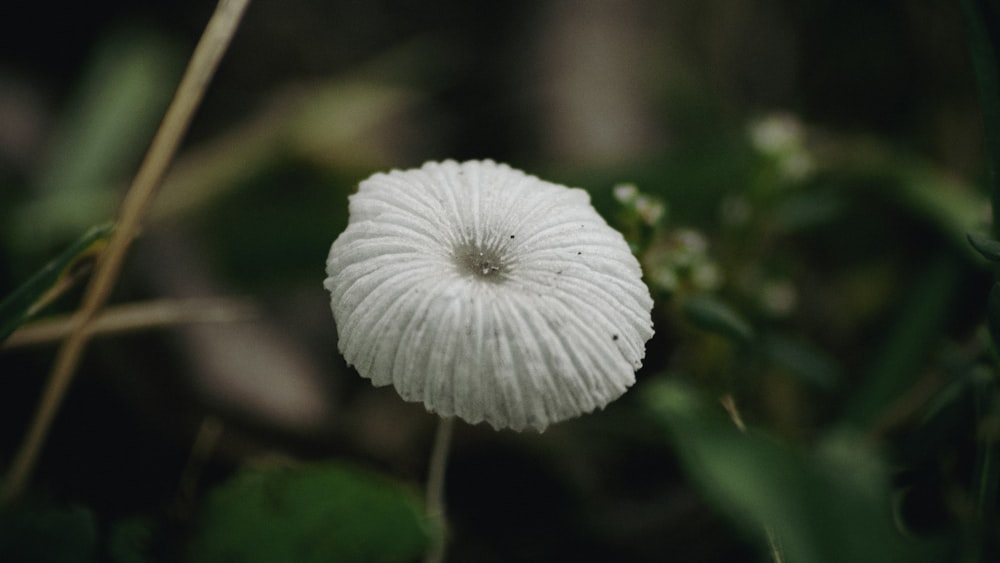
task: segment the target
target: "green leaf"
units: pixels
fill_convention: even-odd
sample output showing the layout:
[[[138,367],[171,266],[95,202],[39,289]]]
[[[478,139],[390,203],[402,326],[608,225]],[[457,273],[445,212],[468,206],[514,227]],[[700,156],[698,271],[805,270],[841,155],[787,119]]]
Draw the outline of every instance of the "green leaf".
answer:
[[[62,280],[69,279],[85,261],[93,258],[106,242],[113,230],[111,224],[92,228],[67,249],[37,272],[26,282],[0,302],[0,342],[6,339],[14,330],[34,316],[39,303],[44,301],[47,296]]]
[[[177,46],[147,29],[126,27],[112,31],[101,38],[90,55],[77,86],[56,125],[43,162],[34,177],[31,200],[19,205],[8,223],[0,228],[25,254],[47,248],[112,215],[121,198],[121,182],[133,173],[154,134],[167,106],[183,67]]]
[[[1000,39],[995,29],[990,29],[989,18],[996,20],[1000,15],[995,3],[979,0],[962,0],[961,7],[965,18],[971,57],[977,80],[985,136],[986,162],[995,218],[1000,207],[1000,78],[998,74],[997,43]],[[1000,222],[995,221],[993,230],[995,235],[1000,234]]]
[[[886,409],[916,383],[922,374],[922,365],[934,342],[940,335],[941,327],[951,312],[961,273],[959,258],[943,251],[927,257],[927,265],[915,277],[900,310],[882,342],[878,343],[876,354],[859,382],[859,387],[847,404],[840,422],[845,429],[858,430],[864,429],[875,423]]]
[[[71,563],[88,563],[97,561],[98,532],[96,519],[89,509],[79,506],[52,506],[34,501],[26,501],[0,512],[0,561],[18,562],[23,561],[47,561]]]
[[[977,518],[983,529],[987,530],[996,523],[997,507],[997,499],[1000,492],[1000,439],[997,435],[996,429],[1000,419],[1000,380],[995,373],[980,373],[973,381],[974,388],[976,416],[979,429],[977,433],[977,450],[975,464],[975,477]],[[994,286],[990,299],[991,309],[993,308],[998,286]]]
[[[743,317],[727,304],[712,296],[702,295],[688,298],[683,302],[682,309],[687,319],[700,329],[716,333],[739,342],[750,342],[754,336],[753,328]]]
[[[814,227],[818,225],[829,224],[842,217],[847,206],[843,193],[827,190],[808,190],[793,192],[774,204],[773,214],[775,222],[784,230],[789,232],[803,230]]]
[[[761,348],[769,361],[782,368],[789,374],[796,377],[816,387],[828,390],[835,388],[841,383],[843,378],[842,369],[833,358],[801,337],[795,336],[789,334],[771,333],[762,338]]]
[[[150,547],[154,533],[154,525],[150,517],[136,516],[117,521],[112,526],[109,536],[107,550],[111,560],[115,563],[147,563],[154,560],[149,555]]]
[[[977,251],[987,260],[993,262],[1000,262],[1000,241],[969,233],[967,236],[969,242],[973,247]]]
[[[797,450],[760,435],[740,433],[721,413],[721,407],[712,411],[696,393],[682,384],[667,382],[647,387],[646,398],[652,413],[670,435],[688,475],[714,505],[759,538],[762,546],[768,545],[768,535],[781,547],[787,561],[817,563],[854,563],[858,561],[923,561],[929,559],[928,545],[906,540],[897,532],[892,521],[890,492],[885,468],[877,456],[859,441],[843,439],[828,442],[812,453]]]
[[[420,504],[414,495],[393,481],[338,464],[326,464],[301,468],[271,468],[246,470],[213,491],[208,497],[198,534],[191,547],[191,561],[239,561],[247,563],[281,561],[312,562],[384,562],[409,561],[419,557],[430,545],[431,533],[421,513]]]
[[[987,325],[991,339],[995,348],[1000,346],[1000,283],[995,282],[990,291],[987,300]]]

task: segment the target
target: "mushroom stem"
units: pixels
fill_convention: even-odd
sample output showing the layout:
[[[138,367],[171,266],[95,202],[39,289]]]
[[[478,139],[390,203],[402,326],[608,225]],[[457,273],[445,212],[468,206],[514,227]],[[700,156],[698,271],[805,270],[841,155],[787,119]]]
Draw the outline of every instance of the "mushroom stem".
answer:
[[[444,490],[445,472],[453,428],[453,417],[441,417],[436,431],[430,459],[426,489],[426,510],[429,521],[440,530],[440,535],[425,557],[425,563],[441,563],[444,559],[448,530],[444,498]]]

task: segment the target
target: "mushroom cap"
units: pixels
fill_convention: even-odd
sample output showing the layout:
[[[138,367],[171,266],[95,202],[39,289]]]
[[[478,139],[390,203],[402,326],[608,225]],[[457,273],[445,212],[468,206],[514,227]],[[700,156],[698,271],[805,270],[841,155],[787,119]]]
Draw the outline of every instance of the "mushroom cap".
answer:
[[[624,393],[634,382],[653,331],[651,317],[653,301],[641,277],[641,267],[621,234],[610,227],[591,205],[588,192],[544,181],[508,166],[487,160],[430,162],[417,169],[376,174],[362,182],[350,199],[348,228],[333,242],[327,262],[325,283],[339,335],[339,348],[346,361],[376,386],[393,385],[404,400],[423,403],[427,409],[444,417],[455,416],[473,424],[485,421],[495,428],[543,430],[550,424],[601,408]]]

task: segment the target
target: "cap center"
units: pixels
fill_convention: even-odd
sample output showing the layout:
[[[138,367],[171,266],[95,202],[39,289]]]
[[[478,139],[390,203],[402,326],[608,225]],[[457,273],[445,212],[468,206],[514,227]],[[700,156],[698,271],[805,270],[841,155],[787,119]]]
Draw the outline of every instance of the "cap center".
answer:
[[[498,282],[504,280],[507,269],[502,253],[497,249],[475,244],[462,244],[455,248],[453,255],[456,265],[461,272],[482,280]]]

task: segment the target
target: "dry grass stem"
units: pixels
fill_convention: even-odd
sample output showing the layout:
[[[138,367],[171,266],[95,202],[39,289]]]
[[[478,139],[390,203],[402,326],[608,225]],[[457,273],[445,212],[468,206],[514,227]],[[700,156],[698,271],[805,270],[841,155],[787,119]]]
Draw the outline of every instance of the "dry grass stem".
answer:
[[[100,256],[80,307],[71,320],[73,328],[59,350],[47,384],[23,442],[16,454],[0,495],[0,503],[5,503],[17,497],[26,487],[54,418],[68,389],[91,332],[88,328],[106,302],[117,280],[127,250],[136,234],[168,167],[174,156],[210,81],[238,26],[249,0],[220,0],[194,52],[176,93],[136,175],[123,201],[115,229],[106,249]]]
[[[224,432],[224,424],[219,418],[209,415],[204,418],[200,424],[186,464],[180,478],[177,494],[177,502],[184,506],[188,506],[195,498],[199,479],[205,466],[211,458]]]
[[[166,299],[133,303],[106,308],[86,328],[89,337],[109,335],[181,324],[206,323],[229,323],[250,320],[259,317],[258,309],[249,301],[229,298],[203,298],[178,300]],[[68,336],[75,326],[73,316],[66,315],[36,321],[21,327],[0,345],[0,350],[40,345],[55,342]]]
[[[734,425],[741,433],[747,433],[747,428],[735,400],[735,397],[731,394],[725,394],[720,398],[720,402],[726,411]],[[765,526],[765,531],[769,547],[771,559],[773,563],[784,563],[785,561],[783,548],[780,539],[770,526]]]

